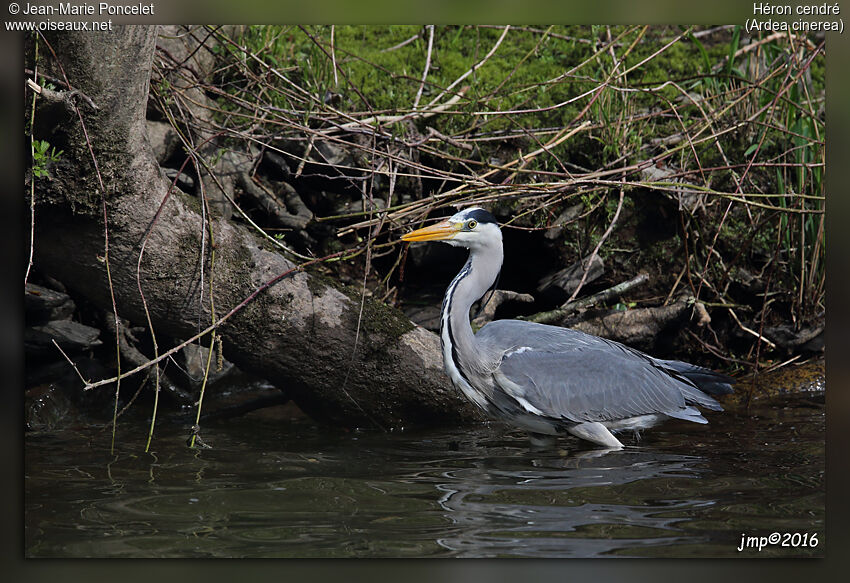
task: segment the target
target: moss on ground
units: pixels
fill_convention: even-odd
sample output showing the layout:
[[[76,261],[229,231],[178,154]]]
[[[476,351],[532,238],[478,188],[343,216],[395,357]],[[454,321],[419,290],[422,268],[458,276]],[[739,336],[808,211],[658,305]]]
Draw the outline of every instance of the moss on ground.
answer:
[[[602,123],[601,129],[581,134],[551,150],[553,155],[536,157],[527,163],[528,170],[560,171],[558,159],[567,160],[588,168],[600,168],[624,156],[638,156],[644,143],[682,131],[682,124],[724,104],[725,94],[748,79],[751,52],[727,60],[741,44],[741,28],[727,29],[697,37],[692,33],[706,29],[680,26],[556,26],[512,27],[493,54],[452,89],[453,93],[468,85],[464,98],[447,113],[419,122],[448,136],[491,137],[505,136],[505,140],[480,141],[472,155],[448,143],[440,146],[445,152],[467,159],[500,159],[500,150],[508,144],[510,152],[536,149],[545,138],[533,137],[528,132],[569,127],[589,102],[580,97],[610,79],[611,73],[629,70],[628,74],[614,79],[611,90],[602,91],[583,118]],[[264,25],[247,27],[240,43],[299,86],[342,111],[357,115],[410,113],[420,90],[419,108],[423,108],[480,61],[500,42],[502,27],[468,26],[436,26],[426,82],[422,87],[429,33],[421,26],[314,25],[305,27]],[[278,91],[264,94],[273,106],[288,110],[305,110],[303,95],[281,82]],[[702,106],[679,107],[681,119],[671,115],[640,117],[641,113],[668,108],[687,92],[706,100]],[[724,162],[711,141],[697,145],[695,153],[710,166]],[[821,54],[810,66],[813,91],[821,91],[824,84],[824,59]],[[757,58],[762,67],[783,56],[783,47],[769,42]],[[769,131],[763,144],[766,155],[775,147],[780,154],[788,135]],[[730,136],[730,152],[749,148],[759,136]],[[387,128],[401,138],[410,138],[411,126],[401,123]],[[308,123],[323,105],[307,101],[305,114]],[[775,187],[777,178],[768,172],[757,177],[768,188]],[[766,86],[763,101],[775,94],[780,78]],[[238,92],[238,78],[229,85]],[[735,108],[728,114],[742,116]],[[437,103],[445,102],[450,94],[440,98]],[[504,116],[495,112],[516,112]]]

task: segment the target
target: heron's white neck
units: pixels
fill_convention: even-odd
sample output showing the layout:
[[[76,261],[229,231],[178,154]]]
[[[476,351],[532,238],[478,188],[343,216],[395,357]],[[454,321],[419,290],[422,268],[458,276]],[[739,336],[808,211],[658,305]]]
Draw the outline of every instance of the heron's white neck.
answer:
[[[484,295],[493,284],[501,268],[503,257],[502,245],[497,245],[484,250],[472,249],[468,261],[448,287],[443,304],[441,318],[441,339],[447,370],[451,376],[450,364],[458,368],[460,373],[473,370],[483,373],[489,369],[491,356],[484,353],[478,345],[471,327],[469,314],[472,304]]]

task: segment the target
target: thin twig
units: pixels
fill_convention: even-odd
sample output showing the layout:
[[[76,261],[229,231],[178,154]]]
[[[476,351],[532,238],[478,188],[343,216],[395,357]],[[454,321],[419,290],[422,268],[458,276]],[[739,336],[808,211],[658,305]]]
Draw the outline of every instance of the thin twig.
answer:
[[[431,64],[431,58],[434,36],[434,25],[427,25],[429,35],[427,47],[426,60],[422,77],[421,82],[416,94],[413,105],[413,109],[416,110],[424,88]]]
[[[749,328],[742,323],[735,312],[733,308],[728,308],[728,311],[740,329],[756,337],[760,342],[764,342],[772,348],[776,348],[776,344],[771,341],[767,338],[755,331]]]
[[[339,82],[337,70],[337,66],[335,52],[335,44],[334,40],[335,32],[335,25],[331,25],[330,30],[330,51],[332,63],[332,67],[334,76],[334,87],[338,89]]]
[[[30,236],[29,255],[24,282],[25,289],[27,284],[30,272],[33,264],[35,241],[34,237],[35,233],[35,172],[32,172],[30,180]],[[30,120],[30,149],[31,157],[30,164],[35,165],[35,145],[34,132],[36,105],[38,91],[34,89],[32,100]],[[33,78],[26,81],[31,84],[38,88],[36,83],[38,72],[38,36],[36,36],[34,42],[34,55]]]
[[[624,200],[624,191],[621,187],[619,194],[618,204],[615,213],[606,230],[590,255],[587,262],[587,266],[584,270],[581,279],[573,292],[567,301],[567,303],[571,302],[575,299],[582,288],[585,282],[591,266],[596,258],[601,247],[610,235],[617,222]]]
[[[391,52],[401,48],[413,42],[422,37],[422,31],[397,44],[391,47],[383,49],[379,52]]]
[[[443,104],[436,106],[431,103],[420,110],[401,115],[378,115],[352,121],[334,126],[328,129],[314,132],[319,135],[326,136],[335,133],[359,129],[369,129],[374,131],[378,131],[377,125],[390,125],[404,121],[424,119],[434,116],[447,110],[459,102],[470,87],[465,86]]]
[[[56,347],[69,364],[71,365],[84,385],[88,385],[91,381],[86,380],[80,372],[76,365],[68,356],[56,341],[56,340],[52,338],[51,341]]]
[[[481,60],[476,63],[468,70],[456,79],[430,102],[424,108],[429,109],[441,100],[443,96],[450,92],[465,79],[486,63],[495,53],[505,38],[510,28],[510,25],[504,27],[501,35],[488,53]]]

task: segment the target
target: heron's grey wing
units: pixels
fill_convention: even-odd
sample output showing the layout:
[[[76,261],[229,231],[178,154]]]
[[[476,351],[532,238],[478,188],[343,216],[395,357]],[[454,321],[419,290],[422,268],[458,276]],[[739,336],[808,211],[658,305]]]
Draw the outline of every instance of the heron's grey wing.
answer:
[[[694,407],[688,404],[677,380],[656,367],[648,360],[627,350],[621,345],[610,346],[598,344],[592,346],[572,347],[565,351],[549,351],[520,348],[505,355],[495,377],[501,389],[516,400],[522,408],[538,415],[575,422],[614,421],[643,415],[662,414],[701,423],[707,422]]]
[[[722,412],[722,406],[710,396],[731,393],[735,380],[714,371],[679,361],[657,359],[615,341],[595,336],[573,329],[515,320],[498,320],[485,325],[475,337],[489,353],[502,355],[521,354],[525,351],[551,352],[565,355],[554,359],[569,362],[570,357],[577,359],[568,372],[573,375],[581,374],[579,362],[583,360],[605,360],[608,356],[619,358],[630,374],[647,375],[666,386],[676,387],[680,392],[686,404],[694,404]],[[591,384],[604,377],[592,372]]]
[[[490,348],[503,351],[523,347],[546,351],[561,351],[578,349],[582,347],[605,346],[612,345],[611,341],[573,329],[519,320],[497,320],[484,325],[476,335],[476,340]]]

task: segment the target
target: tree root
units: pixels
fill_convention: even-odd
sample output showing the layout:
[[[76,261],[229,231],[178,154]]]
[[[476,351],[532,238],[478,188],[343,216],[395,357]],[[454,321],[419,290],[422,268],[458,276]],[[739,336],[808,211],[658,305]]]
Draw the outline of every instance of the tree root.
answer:
[[[137,341],[133,336],[126,323],[122,322],[118,334],[121,359],[135,366],[139,366],[151,360],[134,345]],[[163,370],[160,370],[160,377],[161,389],[170,395],[180,406],[187,407],[194,405],[194,400],[191,395],[176,385]],[[112,314],[104,313],[101,318],[104,326],[114,338],[115,332],[115,323]]]

